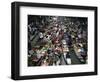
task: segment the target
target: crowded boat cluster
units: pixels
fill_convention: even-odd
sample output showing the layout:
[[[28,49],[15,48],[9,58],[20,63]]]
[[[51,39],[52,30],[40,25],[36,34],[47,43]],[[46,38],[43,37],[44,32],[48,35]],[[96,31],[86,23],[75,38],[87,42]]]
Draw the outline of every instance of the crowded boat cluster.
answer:
[[[83,64],[87,64],[88,62],[88,52],[87,39],[88,34],[87,32],[88,22],[86,17],[75,17],[57,16],[50,16],[28,15],[28,66],[49,66],[66,65]]]

